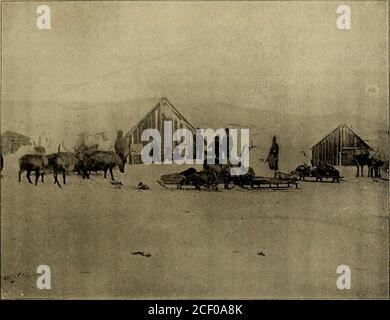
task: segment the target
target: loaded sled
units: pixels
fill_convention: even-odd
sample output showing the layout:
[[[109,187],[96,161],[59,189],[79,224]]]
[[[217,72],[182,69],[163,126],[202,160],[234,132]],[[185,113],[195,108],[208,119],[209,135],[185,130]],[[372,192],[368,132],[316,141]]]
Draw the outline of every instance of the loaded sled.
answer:
[[[287,188],[291,186],[298,188],[298,180],[296,176],[292,174],[278,173],[278,177],[266,177],[256,176],[253,168],[249,168],[247,173],[243,175],[234,176],[230,174],[230,170],[231,166],[227,165],[206,165],[202,171],[197,171],[194,167],[181,172],[168,174],[161,176],[158,183],[164,187],[172,189],[172,188],[181,189],[191,187],[199,190],[203,187],[207,189],[217,190],[222,186],[226,191],[237,186],[248,189],[248,188],[255,189],[276,189]]]
[[[299,178],[299,180],[306,181],[304,180],[319,182],[323,182],[331,180],[331,182],[339,182],[342,178],[339,171],[331,165],[327,164],[321,164],[315,167],[312,167],[306,164],[298,166],[294,172]]]

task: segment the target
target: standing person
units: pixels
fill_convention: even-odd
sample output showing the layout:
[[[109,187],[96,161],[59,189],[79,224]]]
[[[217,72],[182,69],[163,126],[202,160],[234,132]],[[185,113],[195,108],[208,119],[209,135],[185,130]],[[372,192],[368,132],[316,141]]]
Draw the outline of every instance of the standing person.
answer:
[[[117,133],[117,138],[115,142],[115,152],[122,160],[122,165],[121,165],[124,171],[124,168],[128,154],[128,145],[127,140],[124,136],[123,138],[123,132],[122,130],[118,130]]]
[[[223,144],[222,142],[223,147],[226,147],[226,150],[223,150],[223,156],[227,158],[225,159],[227,164],[230,164],[230,156],[232,152],[233,147],[237,148],[238,147],[233,145],[235,141],[232,138],[230,134],[229,128],[225,128],[225,135],[223,139]]]
[[[205,162],[203,162],[207,164],[208,169],[209,167],[208,165],[213,163],[214,164],[219,164],[219,136],[215,136],[213,141],[211,142],[209,146],[205,145],[205,150],[207,150],[207,152],[205,154]],[[209,153],[210,151],[211,155],[210,157]]]
[[[220,149],[219,136],[216,136],[214,142],[215,161],[215,164],[219,164],[220,156]]]
[[[268,162],[270,170],[274,170],[274,176],[276,177],[278,169],[278,164],[279,146],[276,140],[276,136],[273,136],[273,140],[272,145],[267,158],[266,161]]]

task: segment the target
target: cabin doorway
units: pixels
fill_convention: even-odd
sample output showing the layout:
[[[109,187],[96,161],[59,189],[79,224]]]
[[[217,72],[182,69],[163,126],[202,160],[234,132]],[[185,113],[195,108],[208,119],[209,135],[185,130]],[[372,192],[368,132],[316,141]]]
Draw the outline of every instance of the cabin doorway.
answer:
[[[356,150],[352,147],[343,147],[343,149],[341,155],[341,165],[344,166],[352,166],[353,164],[353,158],[355,151]]]

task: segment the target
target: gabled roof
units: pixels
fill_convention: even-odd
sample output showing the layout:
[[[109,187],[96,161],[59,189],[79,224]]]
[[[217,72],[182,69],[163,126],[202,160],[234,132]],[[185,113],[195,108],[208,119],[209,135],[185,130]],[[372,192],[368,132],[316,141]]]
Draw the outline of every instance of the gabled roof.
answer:
[[[1,134],[1,139],[15,139],[15,141],[30,141],[31,139],[31,138],[27,136],[16,132],[10,131],[8,130]]]
[[[318,142],[311,147],[311,149],[312,149],[319,144],[325,140],[329,136],[336,131],[342,128],[345,128],[355,135],[363,145],[364,145],[371,150],[373,150],[358,134],[347,125],[345,124],[340,124],[338,127],[333,130]]]
[[[138,127],[140,123],[150,116],[156,109],[163,106],[163,105],[168,107],[177,117],[181,119],[188,125],[191,130],[195,131],[195,128],[184,116],[167,98],[163,97],[162,97],[158,103],[145,115],[126,133],[125,137],[129,137],[134,130]]]

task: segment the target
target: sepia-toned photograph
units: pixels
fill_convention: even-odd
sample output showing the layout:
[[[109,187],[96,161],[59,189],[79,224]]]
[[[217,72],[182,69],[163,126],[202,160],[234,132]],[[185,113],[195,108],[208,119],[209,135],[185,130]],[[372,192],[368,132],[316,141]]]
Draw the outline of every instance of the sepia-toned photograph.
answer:
[[[1,5],[1,299],[232,299],[236,300],[283,299],[389,299],[389,110],[388,1],[24,1],[2,0]],[[166,310],[156,304],[147,314],[184,314],[186,310]]]

